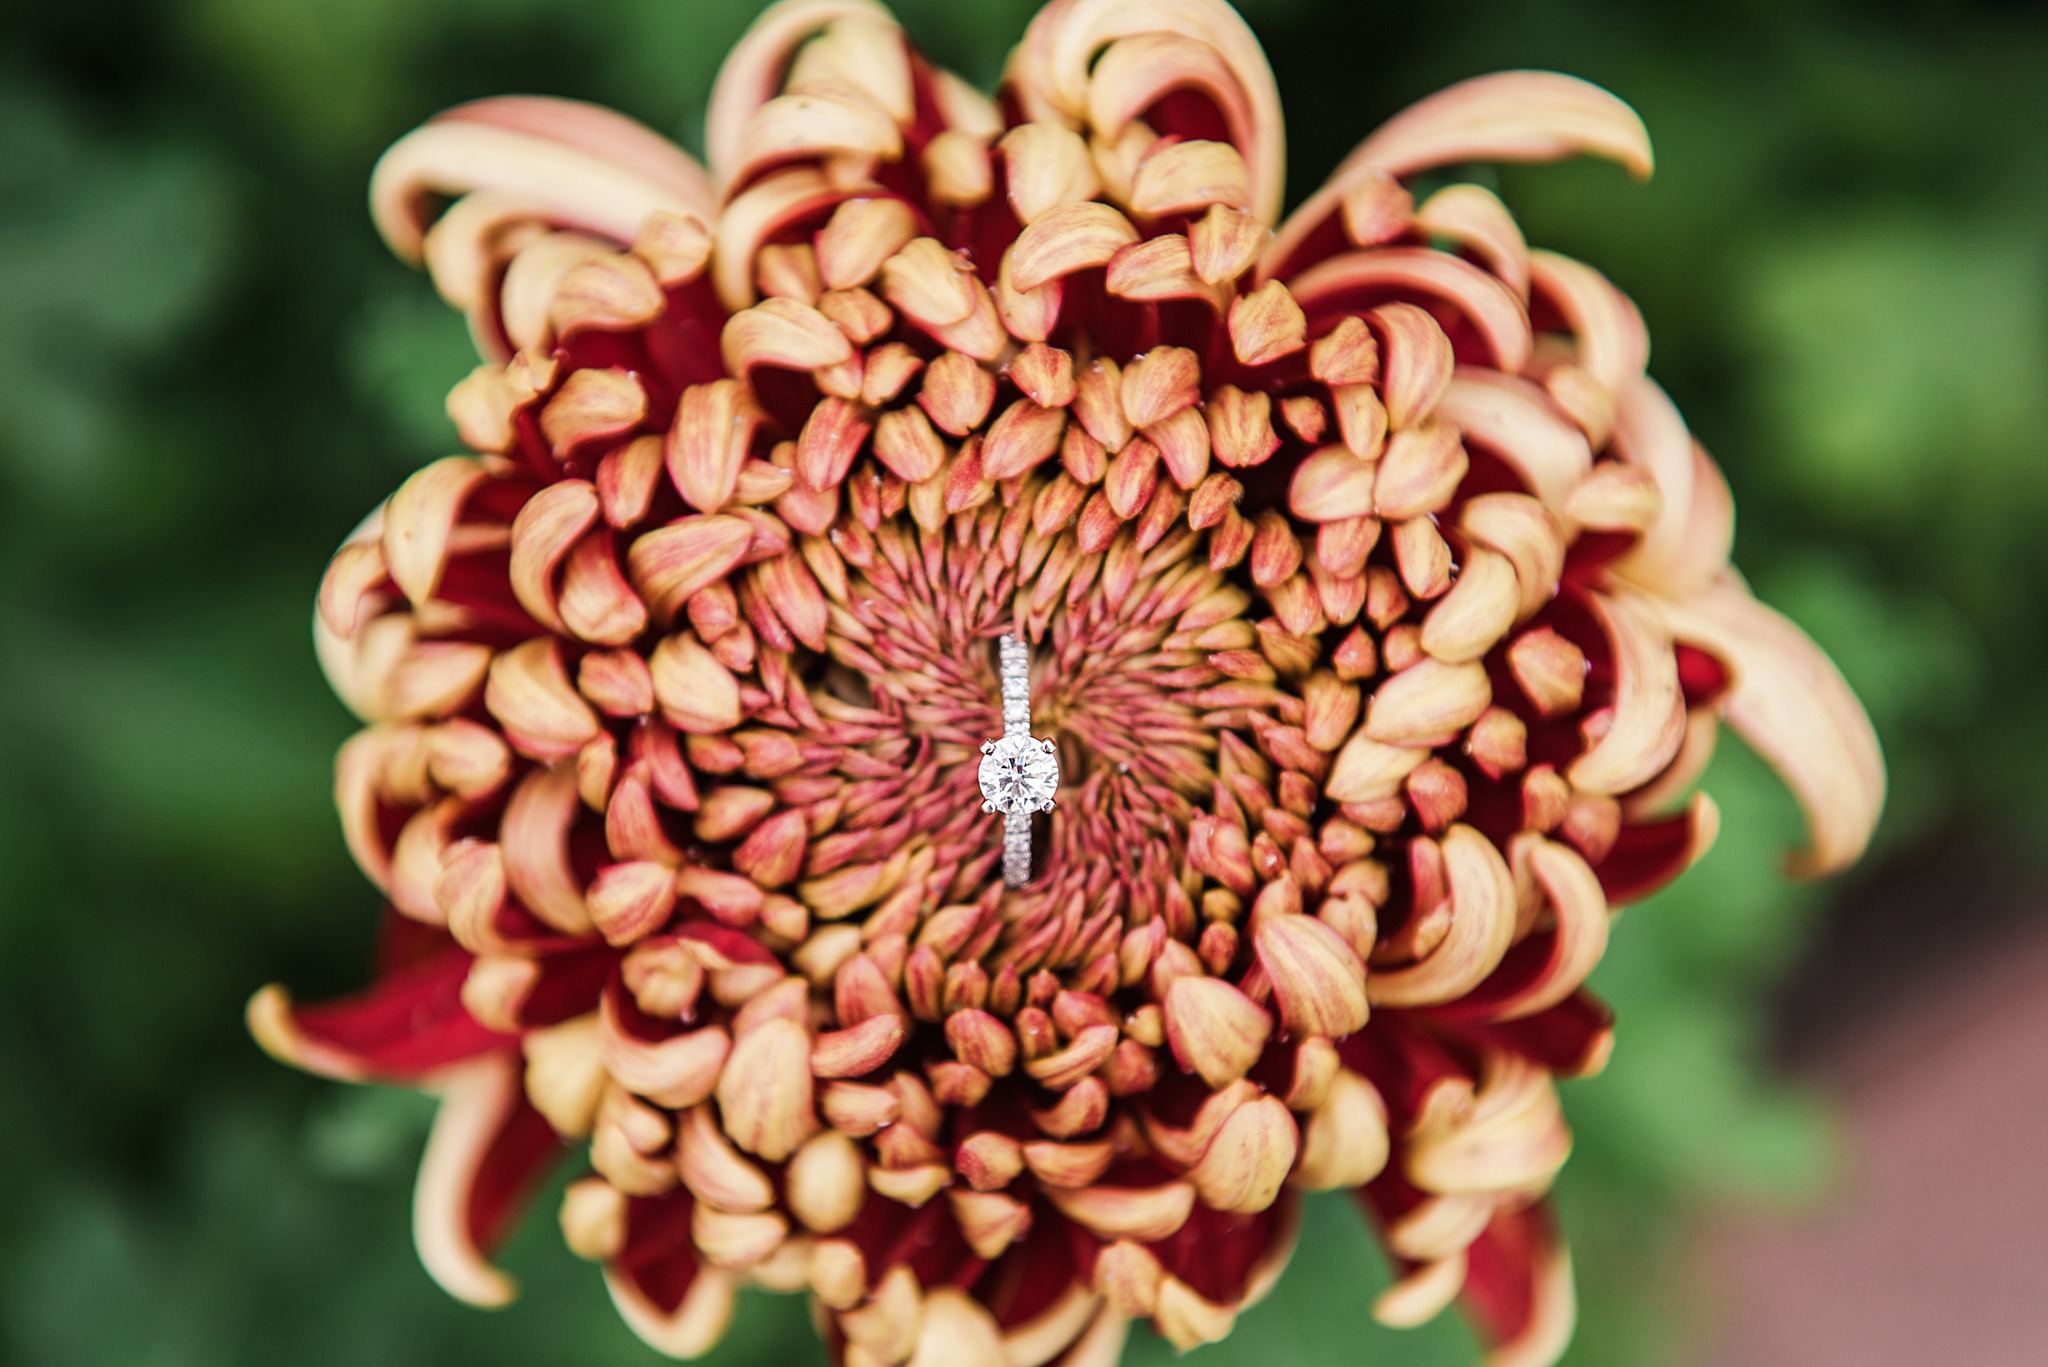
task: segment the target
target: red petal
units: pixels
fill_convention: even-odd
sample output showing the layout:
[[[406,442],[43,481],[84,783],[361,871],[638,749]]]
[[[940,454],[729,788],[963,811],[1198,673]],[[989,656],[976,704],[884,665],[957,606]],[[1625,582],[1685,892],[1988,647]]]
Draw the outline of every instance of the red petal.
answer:
[[[855,1222],[837,1236],[853,1242],[863,1254],[870,1285],[878,1285],[885,1271],[901,1263],[909,1266],[923,1288],[946,1284],[971,1290],[988,1264],[973,1254],[951,1213],[950,1203],[936,1198],[914,1209],[870,1192]]]
[[[1615,844],[1594,869],[1610,906],[1617,907],[1639,901],[1664,888],[1689,866],[1695,855],[1694,819],[1690,811],[1682,811],[1670,817],[1623,825]]]
[[[1519,1211],[1498,1213],[1468,1251],[1468,1270],[1460,1300],[1467,1315],[1489,1347],[1488,1367],[1533,1367],[1554,1362],[1569,1340],[1576,1317],[1569,1258],[1547,1201]]]
[[[678,1188],[662,1196],[631,1199],[628,1208],[627,1244],[610,1267],[629,1280],[662,1313],[673,1312],[688,1292],[699,1271],[691,1235],[694,1200],[688,1189]]]
[[[503,1305],[515,1295],[512,1281],[489,1264],[489,1254],[509,1236],[536,1184],[565,1149],[546,1120],[528,1103],[523,1090],[521,1060],[516,1050],[507,1050],[452,1069],[443,1080],[443,1099],[421,1165],[414,1201],[415,1242],[426,1270],[452,1295],[478,1305]]]
[[[1689,644],[1679,643],[1675,648],[1680,683],[1688,708],[1706,705],[1718,699],[1727,690],[1731,677],[1726,667],[1712,654]]]
[[[730,1316],[735,1284],[730,1274],[700,1265],[690,1236],[694,1200],[685,1188],[659,1197],[634,1199],[629,1202],[627,1243],[620,1256],[606,1265],[605,1276],[611,1298],[630,1328],[645,1341],[669,1357],[698,1357],[718,1341]]]
[[[1551,1008],[1519,1020],[1492,1023],[1435,1016],[1431,1019],[1447,1034],[1486,1047],[1502,1049],[1523,1055],[1560,1076],[1584,1076],[1597,1073],[1604,1067],[1612,1046],[1613,1013],[1604,1003],[1583,988]]]
[[[1147,1246],[1167,1273],[1180,1279],[1208,1301],[1225,1306],[1237,1305],[1259,1290],[1254,1284],[1277,1245],[1291,1242],[1295,1229],[1295,1209],[1299,1198],[1291,1191],[1287,1191],[1267,1210],[1245,1215],[1214,1210],[1198,1202],[1186,1223],[1170,1238]]]
[[[1031,1231],[994,1261],[973,1287],[975,1297],[988,1307],[1001,1329],[1008,1331],[1053,1307],[1078,1279],[1089,1275],[1082,1256],[1092,1263],[1096,1240],[1043,1200],[1034,1203]]]
[[[1371,1080],[1388,1106],[1391,1128],[1402,1133],[1416,1117],[1431,1091],[1447,1077],[1470,1078],[1474,1073],[1444,1048],[1443,1043],[1419,1027],[1418,1013],[1385,1010],[1372,1016],[1365,1028],[1337,1044],[1343,1064]]]
[[[460,991],[474,957],[452,944],[385,975],[366,993],[312,1006],[295,1007],[282,987],[264,987],[249,1003],[249,1028],[264,1048],[283,1061],[323,1075],[348,1080],[416,1082],[445,1067],[515,1043],[515,1038],[489,1029],[474,1020],[460,1002]]]

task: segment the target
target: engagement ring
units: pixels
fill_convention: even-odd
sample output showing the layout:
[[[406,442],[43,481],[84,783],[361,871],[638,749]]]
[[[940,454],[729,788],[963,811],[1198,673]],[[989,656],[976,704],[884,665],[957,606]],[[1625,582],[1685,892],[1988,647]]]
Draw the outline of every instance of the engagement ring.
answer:
[[[1003,869],[1006,885],[1022,888],[1031,877],[1031,818],[1034,813],[1052,810],[1059,781],[1059,766],[1055,741],[1030,736],[1029,651],[1022,639],[1007,635],[1000,639],[1000,674],[1003,698],[1004,735],[983,745],[979,777],[985,812],[1001,812],[1005,818]]]

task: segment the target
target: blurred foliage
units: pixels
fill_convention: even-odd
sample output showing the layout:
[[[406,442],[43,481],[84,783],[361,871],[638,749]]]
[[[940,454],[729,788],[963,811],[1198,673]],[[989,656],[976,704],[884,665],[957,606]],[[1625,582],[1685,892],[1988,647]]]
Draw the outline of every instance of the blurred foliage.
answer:
[[[695,145],[710,77],[752,7],[705,0],[95,0],[14,10],[0,48],[0,775],[0,1164],[19,1179],[0,1189],[0,1360],[39,1364],[648,1363],[586,1269],[561,1250],[545,1196],[509,1256],[527,1296],[499,1316],[452,1304],[420,1272],[408,1246],[407,1192],[429,1105],[408,1094],[316,1084],[268,1063],[243,1036],[239,1004],[255,984],[280,978],[315,996],[360,980],[373,918],[327,803],[329,755],[350,726],[312,664],[307,608],[329,548],[406,472],[454,444],[439,396],[470,364],[461,322],[377,244],[361,202],[374,155],[423,116],[466,97],[523,89],[603,100]],[[1605,83],[1639,108],[1659,145],[1659,174],[1641,187],[1603,163],[1503,170],[1499,184],[1533,240],[1595,261],[1641,302],[1657,343],[1653,369],[1727,468],[1741,510],[1738,561],[1831,651],[1872,708],[1892,762],[1888,848],[1924,846],[1964,827],[2018,844],[2042,832],[2048,492],[2048,24],[2026,7],[1489,0],[1462,9],[1272,0],[1246,6],[1275,63],[1290,118],[1296,199],[1380,119],[1452,79],[1504,66],[1553,66]],[[1760,1068],[1761,1002],[1825,893],[1778,877],[1798,817],[1768,771],[1730,740],[1706,778],[1725,815],[1719,848],[1672,893],[1626,913],[1595,981],[1621,1011],[1619,1046],[1607,1074],[1566,1088],[1579,1146],[1560,1193],[1577,1252],[1584,1310],[1574,1363],[1666,1361],[1688,1331],[1674,1268],[1684,1210],[1703,1200],[1798,1197],[1826,1179],[1834,1157],[1822,1108]],[[1204,1363],[1458,1363],[1473,1349],[1452,1316],[1410,1335],[1380,1330],[1364,1312],[1386,1272],[1346,1201],[1311,1200],[1295,1269]],[[917,0],[898,9],[932,54],[990,86],[1031,5]],[[717,1362],[821,1361],[798,1302],[750,1295]],[[1167,1351],[1140,1329],[1130,1359],[1160,1362]]]

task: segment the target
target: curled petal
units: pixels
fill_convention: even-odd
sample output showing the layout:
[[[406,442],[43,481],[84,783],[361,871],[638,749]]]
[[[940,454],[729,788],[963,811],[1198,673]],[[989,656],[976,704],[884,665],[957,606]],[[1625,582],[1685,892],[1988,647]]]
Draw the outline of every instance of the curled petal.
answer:
[[[1385,1103],[1367,1078],[1348,1069],[1340,1069],[1331,1082],[1325,1100],[1303,1123],[1301,1157],[1291,1181],[1296,1187],[1308,1190],[1326,1190],[1361,1186],[1380,1174],[1391,1151]]]
[[[1188,238],[1179,234],[1165,234],[1122,248],[1107,265],[1106,286],[1111,294],[1131,300],[1198,299],[1222,309],[1222,295],[1217,287],[1203,280],[1195,271]]]
[[[1737,732],[1776,769],[1802,807],[1808,824],[1809,848],[1793,856],[1790,867],[1798,876],[1817,877],[1838,872],[1860,856],[1875,828],[1886,790],[1885,767],[1878,739],[1863,708],[1831,660],[1793,622],[1754,599],[1731,569],[1704,592],[1680,602],[1659,601],[1655,605],[1673,636],[1713,653],[1734,674],[1725,714]]]
[[[382,553],[392,579],[416,606],[434,597],[447,561],[451,538],[461,506],[472,490],[487,477],[482,465],[471,457],[448,456],[421,469],[403,483],[385,506],[382,527]]]
[[[1148,217],[1195,213],[1217,204],[1243,210],[1249,203],[1248,172],[1241,157],[1230,144],[1196,139],[1161,148],[1141,161],[1132,182],[1131,206],[1136,213]]]
[[[1257,1060],[1272,1026],[1267,1012],[1234,986],[1217,978],[1190,976],[1174,979],[1165,999],[1166,1030],[1176,1056],[1183,1066],[1200,1074],[1212,1088],[1219,1088],[1243,1076]]]
[[[450,1070],[442,1079],[440,1107],[423,1156],[414,1194],[414,1238],[422,1263],[433,1279],[454,1297],[479,1306],[494,1307],[509,1303],[517,1295],[514,1282],[490,1263],[487,1250],[501,1240],[544,1166],[563,1152],[550,1125],[526,1100],[516,1054],[490,1054]]]
[[[1058,123],[1029,122],[1012,129],[997,146],[1005,157],[1009,201],[1020,224],[1028,225],[1053,208],[1063,204],[1088,201],[1101,192],[1101,184],[1086,142],[1075,132]]]
[[[478,101],[449,110],[399,141],[382,156],[372,174],[370,199],[377,226],[396,254],[409,261],[419,261],[431,195],[460,196],[480,189],[527,206],[533,215],[564,226],[582,227],[628,244],[648,213],[659,210],[711,219],[713,202],[709,182],[695,160],[653,131],[615,112],[586,103],[541,97],[510,97]]]
[[[1355,733],[1339,752],[1326,786],[1329,797],[1339,803],[1363,802],[1386,798],[1396,792],[1407,775],[1429,758],[1432,752],[1428,747],[1386,744],[1373,739],[1362,729]]]
[[[1539,250],[1529,253],[1531,285],[1536,294],[1550,301],[1563,316],[1577,343],[1577,363],[1616,396],[1643,374],[1651,350],[1646,327],[1633,302],[1594,268],[1554,252]]]
[[[1408,1178],[1424,1191],[1458,1195],[1544,1187],[1564,1163],[1572,1143],[1550,1075],[1517,1055],[1489,1055],[1481,1085],[1469,1111],[1439,1121],[1427,1117],[1408,1145],[1404,1164]]]
[[[1504,554],[1477,547],[1469,553],[1462,571],[1453,588],[1431,609],[1422,626],[1421,645],[1435,659],[1453,663],[1479,659],[1505,635],[1514,622],[1522,599],[1516,568]]]
[[[1512,943],[1516,920],[1516,898],[1512,876],[1499,851],[1479,832],[1461,823],[1450,826],[1441,841],[1452,910],[1451,929],[1428,957],[1409,967],[1369,974],[1367,982],[1368,997],[1376,1006],[1416,1006],[1458,998],[1484,980],[1500,962]]]
[[[245,1009],[248,1028],[261,1047],[281,1061],[319,1075],[348,1081],[379,1080],[414,1082],[446,1067],[513,1044],[512,1039],[477,1022],[463,1007],[459,995],[473,959],[451,945],[445,951],[411,967],[387,975],[369,992],[332,1002],[297,1007],[283,988],[272,984],[256,992]]]
[[[1658,616],[1657,604],[1644,595],[1620,590],[1588,595],[1588,601],[1604,627],[1613,652],[1615,680],[1613,724],[1595,744],[1571,763],[1565,774],[1576,787],[1586,792],[1610,795],[1624,793],[1653,779],[1676,756],[1686,734],[1686,713],[1670,636]]]
[[[701,1356],[719,1341],[730,1321],[737,1288],[734,1274],[715,1268],[695,1266],[694,1254],[686,1250],[669,1256],[687,1259],[693,1264],[693,1273],[679,1301],[667,1309],[660,1308],[637,1283],[631,1272],[614,1265],[605,1268],[605,1284],[617,1311],[630,1329],[647,1344],[668,1356],[685,1359]]]
[[[755,262],[758,250],[789,225],[812,218],[847,196],[814,167],[799,165],[764,176],[731,200],[717,218],[711,277],[721,304],[736,312],[756,302]]]
[[[1298,1035],[1345,1036],[1364,1026],[1368,1014],[1364,964],[1341,936],[1313,916],[1277,915],[1265,918],[1253,933],[1258,959],[1272,983],[1286,1026]]]
[[[691,515],[635,539],[626,557],[632,584],[660,621],[669,621],[694,593],[720,581],[743,558],[753,540],[753,528],[744,518],[728,515]]]
[[[571,546],[597,519],[601,508],[595,487],[584,480],[564,480],[543,490],[522,507],[513,524],[509,579],[515,595],[532,618],[552,631],[562,631],[552,576]]]
[[[757,170],[789,160],[846,156],[898,159],[903,149],[901,130],[887,112],[849,92],[844,97],[821,89],[781,95],[766,102],[749,117],[734,155],[734,165],[720,170],[725,180],[743,182]]]
[[[672,480],[686,502],[704,514],[715,513],[732,498],[756,431],[766,418],[748,389],[737,381],[728,379],[686,388],[664,443],[664,462]],[[783,330],[764,325],[760,318],[741,343],[749,352],[748,363],[768,358],[753,351],[766,340],[764,333],[798,334],[797,345],[820,345],[815,339],[801,335],[823,319],[799,305],[795,321]],[[728,323],[725,335],[730,339],[741,318],[765,312],[766,304],[759,310],[750,310]]]
[[[486,707],[503,728],[507,739],[522,753],[545,762],[571,756],[599,732],[597,716],[569,682],[557,637],[536,637],[498,656],[492,662],[485,693]]]
[[[812,1109],[811,1041],[802,1025],[781,1018],[766,1022],[735,1043],[718,1078],[717,1096],[725,1130],[737,1144],[771,1162],[783,1162],[815,1130],[817,1122]]]
[[[420,733],[413,728],[399,729],[375,725],[358,733],[345,742],[336,755],[334,794],[346,844],[359,869],[381,891],[388,891],[391,875],[391,853],[379,824],[380,789],[383,774],[396,748],[416,744]]]
[[[1498,1212],[1466,1252],[1467,1266],[1462,1295],[1464,1307],[1489,1346],[1483,1367],[1551,1367],[1562,1355],[1575,1327],[1576,1303],[1570,1255],[1555,1227],[1555,1218],[1546,1203],[1520,1210]]]
[[[1169,1237],[1183,1226],[1195,1207],[1196,1189],[1187,1182],[1175,1181],[1148,1188],[1091,1186],[1069,1189],[1046,1186],[1044,1193],[1066,1216],[1099,1237],[1110,1240],[1127,1238],[1148,1244]]]
[[[1459,509],[1459,528],[1472,542],[1503,554],[1513,565],[1519,596],[1516,620],[1523,620],[1534,614],[1556,594],[1564,565],[1566,546],[1558,521],[1537,499],[1515,493],[1490,493],[1468,499]]]
[[[1478,719],[1492,700],[1491,687],[1484,666],[1476,661],[1453,664],[1426,657],[1384,681],[1370,698],[1361,734],[1382,745],[1404,747],[1430,745],[1435,739],[1456,733]],[[1382,770],[1395,767],[1391,761],[1365,768],[1379,778]]]
[[[1523,302],[1494,276],[1457,257],[1428,248],[1406,247],[1371,251],[1349,252],[1319,263],[1287,281],[1294,297],[1312,320],[1341,308],[1351,296],[1383,296],[1396,293],[1417,293],[1445,301],[1463,312],[1490,349],[1492,363],[1505,372],[1519,372],[1527,362],[1533,340]]]
[[[485,189],[473,191],[454,201],[425,231],[419,249],[438,293],[450,305],[464,311],[475,323],[487,324],[507,257],[545,226],[539,204],[534,197]],[[483,349],[502,361],[501,344],[492,339],[492,345]]]
[[[1268,224],[1278,217],[1284,185],[1285,139],[1277,87],[1258,41],[1235,11],[1218,0],[1081,0],[1062,6],[1048,6],[1034,22],[1011,65],[1011,79],[1028,111],[1037,106],[1074,124],[1094,115],[1095,87],[1112,55],[1094,61],[1105,45],[1125,46],[1119,40],[1144,39],[1135,50],[1118,56],[1110,66],[1102,110],[1103,119],[1132,118],[1171,90],[1191,87],[1205,92],[1224,114],[1251,175],[1253,212]],[[1097,125],[1099,135],[1114,142],[1123,127]],[[1180,42],[1161,42],[1160,34],[1179,38]]]
[[[1436,166],[1469,161],[1550,161],[1588,152],[1620,161],[1639,177],[1647,177],[1653,165],[1647,132],[1631,108],[1603,90],[1570,76],[1519,70],[1477,78],[1446,89],[1395,116],[1352,152],[1320,190],[1291,214],[1261,262],[1261,276],[1286,273],[1316,230],[1324,225],[1354,191]]]
[[[1475,161],[1546,162],[1589,153],[1618,161],[1640,180],[1650,176],[1654,162],[1647,131],[1634,111],[1615,96],[1581,79],[1544,71],[1508,71],[1463,81],[1414,104],[1377,129],[1343,162],[1337,177],[1355,167],[1376,167],[1402,178],[1436,166]]]
[[[708,1026],[652,1043],[637,1037],[622,1023],[620,1009],[608,993],[601,1004],[600,1037],[607,1072],[623,1087],[662,1106],[680,1109],[697,1105],[710,1095],[732,1046],[726,1030],[720,1026]]]
[[[1526,858],[1528,870],[1557,922],[1554,930],[1538,933],[1512,951],[1502,970],[1504,977],[1516,968],[1516,960],[1527,953],[1535,962],[1522,972],[1532,974],[1522,987],[1503,999],[1491,1014],[1495,1020],[1519,1019],[1550,1009],[1575,991],[1601,959],[1608,941],[1609,907],[1600,882],[1579,852],[1530,832],[1515,836],[1517,869]]]
[[[793,57],[803,42],[843,17],[896,27],[886,8],[869,0],[785,0],[764,10],[730,51],[718,73],[707,112],[705,138],[707,158],[720,181],[731,181],[741,162],[749,126],[758,110],[778,95]]]
[[[389,892],[394,907],[406,916],[430,925],[444,925],[447,919],[435,899],[434,886],[454,823],[463,816],[465,804],[452,797],[418,810],[402,829],[392,851],[392,870]]]
[[[921,1322],[908,1367],[1011,1367],[1012,1360],[1005,1352],[1003,1336],[989,1310],[973,1297],[952,1286],[937,1286],[924,1298]]]
[[[1201,1160],[1189,1173],[1204,1204],[1212,1209],[1247,1214],[1265,1210],[1276,1199],[1299,1150],[1299,1134],[1293,1117],[1281,1101],[1268,1095],[1235,1109],[1223,1124]]]
[[[1681,416],[1661,387],[1644,375],[1636,377],[1619,389],[1613,447],[1624,462],[1650,476],[1660,494],[1659,511],[1639,542],[1618,569],[1655,591],[1679,595],[1700,588],[1719,566],[1711,566],[1700,582],[1686,584],[1679,581],[1694,512],[1696,461],[1693,442]]]
[[[1024,230],[1014,245],[1009,270],[1013,286],[1019,293],[1028,293],[1045,284],[1086,268],[1104,266],[1124,247],[1139,240],[1137,230],[1114,207],[1091,201],[1065,204],[1044,213]]]
[[[324,626],[331,636],[345,639],[354,635],[364,616],[365,601],[389,577],[381,547],[377,538],[350,540],[337,551],[323,578],[317,601],[317,625]]]
[[[1530,492],[1552,509],[1560,509],[1592,468],[1592,453],[1584,434],[1563,419],[1541,389],[1517,377],[1484,368],[1459,367],[1438,408],[1438,415],[1460,429],[1467,444],[1477,444],[1497,454],[1520,476]]]
[[[852,92],[879,108],[898,124],[909,125],[918,114],[909,51],[901,31],[888,15],[843,15],[829,24],[823,34],[799,48],[785,78],[787,88],[795,93],[816,90]],[[958,114],[958,101],[945,102]]]
[[[825,228],[816,235],[816,258],[824,286],[831,290],[848,290],[867,285],[880,271],[883,263],[917,235],[915,219],[907,204],[895,198],[856,198],[842,202]]]
[[[721,351],[728,372],[743,378],[758,364],[805,371],[849,360],[853,352],[844,334],[817,310],[797,300],[777,296],[733,315],[727,322],[721,337]]]
[[[1448,1257],[1415,1267],[1376,1298],[1372,1314],[1382,1324],[1395,1328],[1413,1328],[1428,1322],[1450,1305],[1462,1288],[1467,1269],[1465,1252],[1461,1250]]]
[[[1459,184],[1440,190],[1415,211],[1414,224],[1431,237],[1450,239],[1479,257],[1524,301],[1529,295],[1529,268],[1527,243],[1509,211],[1493,193],[1477,185]]]
[[[1046,1309],[1003,1330],[1000,1344],[1004,1357],[998,1367],[1039,1367],[1058,1358],[1062,1367],[1114,1367],[1118,1358],[1112,1353],[1105,1357],[1109,1337],[1091,1332],[1107,1318],[1122,1323],[1122,1317],[1102,1309],[1103,1300],[1079,1280],[1071,1283]],[[950,1360],[940,1360],[931,1367],[950,1367]],[[1114,1336],[1120,1347],[1121,1334]]]
[[[590,934],[593,929],[581,884],[571,864],[568,835],[582,808],[574,763],[534,768],[520,784],[507,805],[499,833],[507,883],[528,909],[548,925],[570,935]]]

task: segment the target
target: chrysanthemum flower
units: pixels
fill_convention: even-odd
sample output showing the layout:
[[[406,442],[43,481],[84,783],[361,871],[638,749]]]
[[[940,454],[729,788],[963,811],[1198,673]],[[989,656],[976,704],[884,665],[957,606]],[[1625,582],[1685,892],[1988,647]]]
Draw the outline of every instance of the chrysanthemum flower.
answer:
[[[1882,764],[1864,713],[1825,657],[1728,567],[1729,491],[1645,368],[1648,341],[1635,307],[1591,267],[1531,248],[1494,194],[1456,182],[1416,200],[1411,179],[1462,163],[1600,154],[1649,173],[1645,130],[1614,97],[1563,75],[1513,72],[1455,86],[1382,127],[1277,232],[1284,141],[1275,86],[1251,33],[1219,0],[1058,0],[1032,23],[994,103],[910,49],[885,11],[861,0],[792,0],[767,12],[724,65],[707,124],[712,172],[621,115],[551,99],[486,100],[441,115],[387,153],[371,190],[379,228],[468,318],[485,361],[448,400],[469,447],[411,477],[338,552],[318,597],[318,647],[339,694],[370,724],[340,752],[336,790],[350,849],[391,906],[382,976],[362,998],[303,1009],[268,987],[250,1007],[254,1033],[278,1057],[333,1077],[419,1083],[443,1097],[417,1186],[416,1239],[428,1270],[456,1296],[494,1306],[514,1292],[488,1258],[543,1170],[589,1142],[560,1223],[648,1343],[686,1357],[716,1341],[741,1281],[813,1294],[834,1353],[846,1364],[1110,1364],[1137,1317],[1183,1347],[1221,1338],[1282,1271],[1302,1190],[1352,1189],[1398,1264],[1380,1318],[1416,1324],[1461,1297],[1499,1363],[1551,1362],[1573,1319],[1568,1257],[1543,1197],[1571,1147],[1551,1079],[1597,1071],[1610,1050],[1609,1014],[1579,986],[1604,951],[1611,908],[1664,885],[1712,841],[1716,809],[1690,790],[1724,717],[1783,772],[1811,820],[1802,872],[1831,872],[1861,852],[1882,799]],[[1035,646],[1033,732],[1058,738],[1066,782],[1031,886],[1007,891],[974,778],[979,743],[1001,730],[992,639],[1019,628]]]

